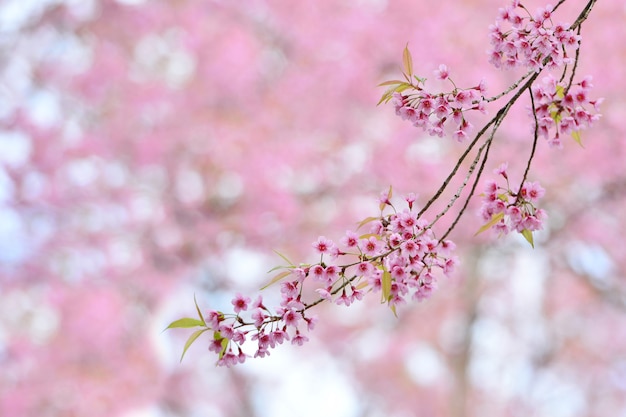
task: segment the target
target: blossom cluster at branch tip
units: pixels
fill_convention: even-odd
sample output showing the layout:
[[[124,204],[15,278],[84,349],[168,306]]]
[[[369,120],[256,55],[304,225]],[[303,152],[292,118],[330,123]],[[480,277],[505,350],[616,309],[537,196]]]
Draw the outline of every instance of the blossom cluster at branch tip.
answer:
[[[437,287],[437,271],[447,275],[451,273],[459,261],[451,255],[456,246],[451,240],[438,240],[429,223],[424,218],[418,218],[415,208],[416,195],[408,194],[404,200],[408,207],[398,213],[390,200],[391,192],[382,194],[380,199],[381,215],[364,220],[361,225],[370,224],[370,232],[360,235],[353,231],[347,231],[338,244],[322,235],[311,245],[319,258],[319,263],[287,266],[272,282],[280,282],[280,305],[272,310],[266,306],[261,295],[254,300],[238,293],[232,300],[233,313],[210,310],[202,317],[207,330],[213,330],[213,339],[207,348],[218,355],[218,366],[232,366],[244,362],[248,356],[241,347],[248,340],[255,342],[253,357],[264,357],[269,355],[271,349],[287,341],[299,346],[308,340],[303,331],[313,329],[317,319],[309,314],[309,308],[326,301],[339,305],[348,306],[363,299],[366,293],[381,293],[381,302],[388,304],[395,314],[396,306],[403,304],[409,297],[419,301],[429,298]],[[310,301],[303,300],[310,296],[315,297]],[[384,214],[390,208],[392,213]]]
[[[552,20],[553,7],[549,5],[538,9],[533,16],[518,0],[513,0],[510,5],[499,9],[499,14],[495,23],[489,27],[492,48],[489,52],[489,60],[495,67],[507,69],[518,67],[526,67],[533,70],[538,71],[545,67],[559,67],[572,61],[571,52],[578,49],[581,38],[574,30],[568,29],[568,25],[562,24],[554,24]]]
[[[537,118],[538,133],[547,139],[550,146],[558,148],[562,147],[562,136],[569,134],[580,144],[579,131],[589,127],[600,118],[599,109],[602,99],[590,100],[589,91],[593,86],[591,82],[592,78],[588,76],[581,81],[572,85],[568,91],[566,84],[558,81],[551,74],[543,79],[542,85],[535,85],[531,88],[535,105],[535,109],[530,108],[531,116]]]
[[[466,111],[475,110],[485,113],[485,104],[484,95],[486,88],[484,80],[474,87],[466,89],[460,89],[455,86],[451,91],[434,93],[425,90],[425,79],[418,79],[418,82],[411,87],[412,92],[394,92],[392,96],[396,114],[404,120],[410,121],[414,126],[419,127],[432,136],[444,137],[446,124],[452,124],[453,136],[460,143],[467,139],[473,130],[473,126],[465,116]],[[436,77],[441,80],[450,80],[450,75],[448,67],[442,64],[435,72]]]
[[[511,189],[507,172],[506,162],[493,172],[505,180],[506,186],[498,185],[497,181],[491,180],[487,181],[482,198],[482,205],[480,211],[480,215],[486,223],[479,232],[486,230],[490,228],[503,234],[507,234],[513,231],[521,233],[533,245],[532,232],[541,230],[547,215],[545,211],[536,207],[537,202],[544,196],[545,191],[538,182],[524,181],[520,189],[516,192]]]

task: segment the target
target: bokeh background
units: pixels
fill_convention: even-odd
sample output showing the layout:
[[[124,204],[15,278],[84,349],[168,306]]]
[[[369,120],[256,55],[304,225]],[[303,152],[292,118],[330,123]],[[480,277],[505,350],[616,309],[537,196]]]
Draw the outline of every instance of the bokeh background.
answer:
[[[402,49],[409,43],[418,73],[428,78],[440,63],[447,64],[457,85],[470,87],[485,78],[492,95],[522,74],[497,71],[487,63],[488,29],[504,2],[492,0],[415,1],[405,0],[327,0],[309,3],[286,0],[4,0],[0,1],[0,416],[236,417],[575,416],[626,416],[626,125],[625,121],[626,7],[621,0],[600,0],[583,27],[583,50],[579,73],[594,75],[594,96],[605,98],[602,120],[583,134],[584,149],[571,140],[559,151],[540,143],[531,179],[541,181],[547,191],[544,201],[550,217],[545,231],[537,235],[534,250],[518,237],[473,236],[479,223],[474,205],[453,234],[462,265],[452,278],[442,280],[433,299],[401,308],[397,319],[375,298],[349,307],[318,307],[319,324],[304,347],[280,346],[269,358],[252,360],[234,369],[216,368],[202,338],[178,362],[188,331],[162,331],[175,318],[194,315],[193,296],[203,308],[227,308],[235,291],[253,295],[270,278],[265,271],[282,262],[272,248],[302,262],[312,261],[311,244],[320,234],[336,240],[364,217],[377,214],[377,195],[392,184],[397,195],[415,191],[424,203],[455,163],[463,148],[449,139],[429,138],[396,117],[391,106],[376,106],[384,80],[399,77]],[[490,169],[508,159],[512,177],[520,179],[532,136],[524,98],[504,124],[491,153]],[[587,1],[567,0],[555,20],[572,21]],[[529,10],[544,5],[530,0]]]

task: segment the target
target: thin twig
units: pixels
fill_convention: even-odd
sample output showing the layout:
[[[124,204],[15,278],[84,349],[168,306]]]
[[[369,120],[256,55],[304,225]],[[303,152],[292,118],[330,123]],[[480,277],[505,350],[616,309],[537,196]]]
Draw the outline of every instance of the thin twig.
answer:
[[[537,117],[534,99],[531,88],[529,86],[529,96],[530,94],[532,112],[534,119],[534,124],[533,141],[531,151],[520,185],[518,189],[518,194],[517,198],[519,199],[520,191],[523,185],[527,178],[530,168],[532,162],[534,158],[535,153],[538,140],[538,131],[539,125]]]
[[[479,181],[481,177],[488,158],[489,151],[494,138],[497,131],[511,107],[514,104],[512,103],[504,107],[502,113],[502,117],[496,122],[488,139],[484,145],[486,145],[485,150],[485,154],[479,168],[474,181],[470,190],[470,192],[455,219],[451,225],[439,240],[441,242],[449,235],[456,226],[468,206],[471,199],[475,193]]]
[[[485,99],[486,102],[490,102],[495,101],[506,95],[517,88],[525,79],[534,73],[537,72],[533,69],[528,72],[514,83],[501,93],[495,96]]]

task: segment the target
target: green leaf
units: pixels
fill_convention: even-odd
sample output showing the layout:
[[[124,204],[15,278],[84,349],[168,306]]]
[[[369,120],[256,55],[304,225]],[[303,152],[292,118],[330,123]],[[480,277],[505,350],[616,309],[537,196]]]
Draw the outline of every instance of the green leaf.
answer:
[[[413,74],[413,66],[412,57],[410,52],[408,48],[408,42],[403,52],[403,65],[405,73],[408,77],[409,79],[412,78]]]
[[[290,266],[280,265],[279,265],[272,268],[268,271],[267,272],[268,274],[280,269],[284,269],[291,268]]]
[[[407,83],[402,83],[404,84],[399,85],[394,88],[393,88],[392,92],[401,92],[411,88],[413,88],[413,86],[411,84]]]
[[[204,319],[200,309],[197,303],[196,298],[194,293],[194,303],[199,317],[203,325],[206,326],[206,323]]]
[[[564,87],[560,85],[557,85],[556,88],[556,94],[559,99],[563,99],[564,97]]]
[[[354,289],[360,290],[365,288],[369,286],[369,282],[367,281],[363,281],[354,287],[356,288]]]
[[[398,317],[397,314],[396,307],[395,303],[394,305],[391,305],[390,308],[396,318]]]
[[[208,328],[204,328],[206,329],[201,329],[194,332],[188,339],[185,344],[181,357],[180,361],[182,362],[183,359],[185,354],[188,349],[197,338],[203,333],[209,330]]]
[[[291,274],[291,271],[289,270],[285,271],[284,271],[281,273],[272,278],[270,282],[261,288],[261,290],[263,290],[267,288],[277,282],[289,275]]]
[[[286,261],[289,266],[295,266],[293,262],[289,260],[286,256],[279,252],[275,250],[273,250],[276,254],[280,256],[284,261]]]
[[[375,221],[380,219],[380,217],[367,217],[367,218],[363,220],[358,224],[357,229],[358,229],[364,225],[370,222]]]
[[[221,359],[224,355],[226,351],[228,346],[229,340],[225,338],[224,337],[221,341],[221,344],[222,348],[219,354],[218,358]]]
[[[572,131],[571,134],[572,137],[576,142],[580,146],[584,148],[584,147],[582,144],[580,133],[580,131]]]
[[[534,248],[534,244],[533,235],[531,231],[527,229],[525,229],[521,231],[521,233],[525,239],[529,242],[532,247]]]
[[[390,272],[385,269],[384,268],[383,273],[381,286],[382,288],[382,294],[383,302],[388,302],[389,298],[390,298],[391,288],[392,281]]]
[[[410,84],[405,82],[401,82],[401,84],[393,86],[386,90],[376,105],[380,105],[382,102],[387,103],[393,97],[393,93],[397,92],[401,92],[414,87]]]
[[[378,234],[374,233],[369,233],[359,236],[359,239],[367,239],[371,237],[376,237],[377,240],[381,240],[382,238],[382,236]]]
[[[203,320],[199,320],[192,318],[182,318],[173,322],[168,326],[167,325],[166,329],[175,328],[189,328],[202,326],[206,326],[205,322]]]
[[[392,87],[387,90],[383,94],[380,99],[377,103],[377,106],[384,102],[385,103],[387,103],[392,97],[392,95],[395,89],[396,88]]]
[[[504,216],[504,212],[500,212],[492,216],[491,220],[480,228],[475,234],[475,236],[489,229],[500,221]]]
[[[406,82],[401,80],[391,80],[378,84],[378,86],[386,86],[402,84],[406,84]]]

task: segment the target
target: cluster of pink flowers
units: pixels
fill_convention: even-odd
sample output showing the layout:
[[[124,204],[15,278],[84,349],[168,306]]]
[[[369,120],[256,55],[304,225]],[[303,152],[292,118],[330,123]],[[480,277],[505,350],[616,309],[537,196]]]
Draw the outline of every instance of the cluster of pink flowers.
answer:
[[[535,114],[537,118],[539,134],[545,137],[552,147],[562,147],[562,135],[570,134],[576,141],[580,143],[579,131],[591,126],[601,116],[597,113],[603,99],[590,100],[588,93],[592,86],[590,77],[585,77],[581,82],[574,84],[567,91],[564,82],[558,82],[551,74],[543,79],[542,85],[536,85],[532,87],[532,91],[535,104]]]
[[[285,303],[273,313],[264,305],[262,296],[258,296],[254,302],[248,297],[238,294],[231,300],[234,307],[234,314],[226,314],[219,311],[210,310],[206,313],[204,318],[207,328],[213,330],[214,336],[209,346],[209,350],[218,354],[219,358],[217,364],[221,366],[231,366],[244,362],[248,356],[241,347],[248,338],[257,342],[257,349],[253,357],[264,357],[269,355],[269,349],[288,340],[293,344],[301,345],[309,339],[300,332],[300,325],[304,322],[308,330],[313,329],[316,319],[312,317],[306,317],[304,312],[305,304],[295,300]],[[244,320],[242,313],[250,312],[248,321]],[[290,284],[281,286],[284,295]]]
[[[514,192],[511,188],[506,170],[508,164],[503,164],[494,172],[504,178],[507,186],[499,186],[496,181],[491,180],[486,183],[480,213],[484,221],[487,222],[481,231],[490,228],[504,234],[514,231],[521,233],[532,243],[531,232],[543,229],[543,223],[547,217],[545,210],[536,208],[536,204],[546,191],[536,182],[525,181],[518,192]]]
[[[518,0],[513,0],[509,6],[499,9],[499,15],[495,24],[490,26],[490,35],[492,47],[490,51],[490,62],[498,68],[528,67],[537,71],[544,67],[557,67],[572,60],[567,51],[576,50],[579,46],[581,37],[571,30],[564,24],[553,24],[552,19],[553,8],[551,5],[538,9],[533,16]],[[502,28],[505,24],[511,28]]]
[[[386,303],[395,311],[396,306],[405,303],[408,297],[421,301],[431,296],[436,287],[436,272],[441,271],[446,275],[451,273],[458,261],[450,255],[456,246],[451,240],[438,240],[427,221],[418,217],[412,206],[416,198],[412,194],[404,197],[409,207],[398,213],[389,199],[389,194],[385,193],[380,199],[381,216],[363,221],[371,224],[370,232],[360,236],[355,232],[348,230],[338,245],[330,239],[320,237],[313,244],[314,251],[320,256],[319,263],[287,267],[274,281],[283,280],[280,284],[281,301],[280,306],[272,310],[265,306],[261,295],[254,301],[238,293],[232,300],[234,313],[227,314],[210,309],[205,315],[204,324],[215,333],[208,349],[218,354],[218,365],[232,366],[245,361],[247,356],[241,346],[249,339],[256,342],[254,357],[266,357],[271,349],[286,341],[300,346],[309,339],[302,332],[313,328],[317,319],[307,314],[309,308],[324,301],[347,306],[362,299],[367,292],[382,293],[382,302]],[[304,282],[310,282],[317,299],[307,303],[302,300],[306,293],[311,295],[310,291],[304,291]],[[392,214],[383,215],[383,210],[388,207],[394,210]]]
[[[464,113],[469,110],[485,111],[484,95],[486,88],[483,80],[477,86],[467,89],[460,89],[455,86],[452,91],[440,93],[432,93],[425,90],[425,79],[418,79],[418,83],[411,86],[415,92],[409,94],[397,92],[393,93],[393,103],[397,114],[404,120],[410,120],[416,127],[420,127],[430,135],[442,137],[445,133],[444,126],[446,122],[450,121],[454,124],[453,136],[457,141],[462,142],[468,138],[473,126],[465,117]],[[436,77],[441,80],[450,80],[448,67],[442,64],[435,72]]]

